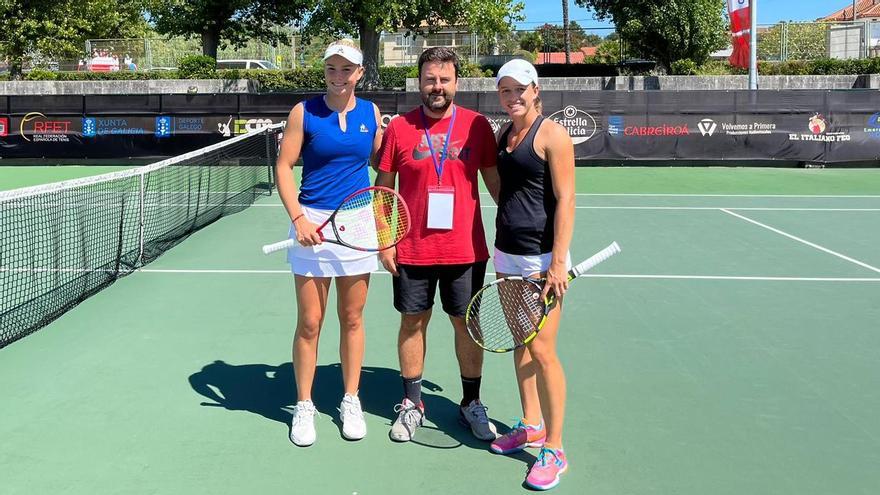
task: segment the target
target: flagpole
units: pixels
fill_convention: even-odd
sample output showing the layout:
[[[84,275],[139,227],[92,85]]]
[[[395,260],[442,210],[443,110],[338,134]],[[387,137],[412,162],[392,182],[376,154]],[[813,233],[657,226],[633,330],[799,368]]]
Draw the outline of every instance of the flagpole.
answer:
[[[749,90],[758,90],[757,71],[757,45],[758,41],[757,32],[757,0],[750,0],[750,26],[749,37],[750,41],[749,46],[749,54],[750,58],[749,67]]]

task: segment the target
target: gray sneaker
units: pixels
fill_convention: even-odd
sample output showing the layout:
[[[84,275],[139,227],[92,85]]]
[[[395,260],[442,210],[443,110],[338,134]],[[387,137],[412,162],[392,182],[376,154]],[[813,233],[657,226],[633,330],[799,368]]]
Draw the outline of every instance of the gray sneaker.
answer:
[[[401,442],[406,442],[412,440],[416,429],[424,424],[424,405],[417,405],[405,397],[402,402],[394,407],[394,411],[400,413],[394,422],[389,433],[390,438],[394,441]]]
[[[464,426],[468,426],[475,437],[484,441],[493,441],[498,437],[497,430],[494,424],[489,421],[487,414],[487,407],[482,404],[477,398],[466,406],[460,408],[460,421]]]

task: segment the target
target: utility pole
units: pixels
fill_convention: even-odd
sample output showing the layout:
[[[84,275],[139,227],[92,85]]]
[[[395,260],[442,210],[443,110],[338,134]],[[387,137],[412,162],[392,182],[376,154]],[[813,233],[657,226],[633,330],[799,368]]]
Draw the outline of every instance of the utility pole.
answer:
[[[757,30],[757,0],[750,0],[750,32],[749,30],[750,41],[749,48],[750,52],[749,75],[749,90],[758,90],[757,69],[757,45],[758,41]]]

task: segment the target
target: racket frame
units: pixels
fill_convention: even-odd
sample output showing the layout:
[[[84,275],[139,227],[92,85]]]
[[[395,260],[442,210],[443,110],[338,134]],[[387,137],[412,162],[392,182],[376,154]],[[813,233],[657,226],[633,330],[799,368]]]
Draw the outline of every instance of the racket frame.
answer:
[[[551,292],[544,298],[543,313],[540,320],[532,332],[519,344],[515,344],[512,348],[500,349],[493,349],[485,346],[475,335],[468,323],[470,320],[471,308],[486,289],[506,281],[524,281],[535,285],[540,293],[543,289],[547,278],[534,278],[519,276],[509,276],[497,279],[482,287],[469,302],[467,310],[465,314],[466,326],[469,335],[475,343],[485,350],[497,353],[504,353],[527,345],[536,338],[538,334],[545,324],[551,310],[556,303],[556,296]],[[567,281],[571,281],[583,275],[597,265],[621,251],[616,241],[612,243],[589,258],[571,268],[568,272]]]
[[[395,246],[408,234],[411,228],[410,215],[409,209],[407,204],[399,193],[393,189],[382,186],[370,186],[358,190],[345,197],[337,208],[331,214],[316,230],[322,241],[344,246],[355,250],[367,252],[375,252],[385,250]],[[389,193],[396,197],[398,203],[403,210],[407,218],[406,229],[401,236],[392,243],[387,246],[378,249],[366,248],[350,244],[340,239],[338,228],[335,222],[336,217],[348,200],[360,195],[368,191],[381,191]],[[296,239],[288,239],[272,244],[264,245],[262,249],[265,255],[276,251],[289,248],[297,245]],[[323,231],[328,224],[331,226],[335,239],[326,237]]]

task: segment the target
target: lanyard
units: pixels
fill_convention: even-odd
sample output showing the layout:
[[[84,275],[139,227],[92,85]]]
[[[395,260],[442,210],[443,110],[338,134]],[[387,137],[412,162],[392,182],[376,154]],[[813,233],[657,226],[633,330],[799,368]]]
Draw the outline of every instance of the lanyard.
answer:
[[[447,153],[449,144],[453,130],[456,114],[456,108],[453,104],[451,119],[448,128],[442,152],[440,156],[439,161],[435,153],[432,143],[431,136],[428,129],[428,126],[423,107],[420,107],[421,115],[424,131],[431,156],[434,163],[435,170],[438,178],[438,185],[440,185],[442,173],[444,163],[447,157]]]

